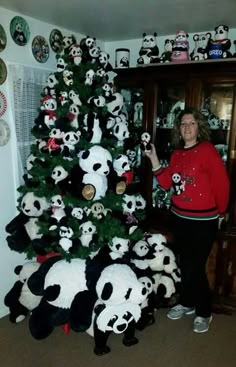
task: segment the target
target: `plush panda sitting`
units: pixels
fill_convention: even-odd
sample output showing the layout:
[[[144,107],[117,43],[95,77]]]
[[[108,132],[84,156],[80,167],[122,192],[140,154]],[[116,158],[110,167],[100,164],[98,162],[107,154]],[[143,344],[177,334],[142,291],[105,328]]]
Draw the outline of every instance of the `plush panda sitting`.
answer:
[[[209,43],[211,39],[211,33],[209,32],[201,34],[195,34],[193,35],[193,39],[195,43],[195,46],[193,50],[190,54],[191,61],[192,60],[204,60],[208,58],[208,53]]]
[[[39,263],[31,261],[24,264],[16,266],[14,270],[15,274],[18,275],[18,279],[10,290],[6,295],[4,299],[4,303],[9,309],[10,313],[9,317],[10,321],[14,323],[18,323],[24,320],[28,313],[38,306],[41,300],[41,296],[35,295],[31,292],[28,286],[28,280],[31,275],[36,271],[37,271],[40,265]]]
[[[87,200],[98,200],[104,197],[108,188],[107,177],[110,171],[112,163],[112,158],[110,152],[104,148],[98,145],[95,145],[88,149],[80,152],[78,156],[79,158],[79,165],[74,166],[71,171],[72,189],[75,195],[79,197],[83,196]]]
[[[24,252],[26,249],[34,239],[39,239],[43,236],[39,232],[39,228],[37,224],[39,217],[43,215],[44,211],[48,209],[49,205],[45,197],[40,197],[36,196],[33,192],[28,192],[22,197],[20,205],[20,212],[12,221],[7,224],[6,228],[6,232],[9,234],[6,239],[10,249],[19,252]]]
[[[94,303],[93,292],[81,294],[82,292],[77,295],[71,305],[71,326],[74,331],[81,331],[81,325],[85,325],[83,320],[90,320],[90,324],[86,330],[87,333],[94,337],[95,348],[94,353],[100,356],[110,352],[110,348],[107,344],[108,337],[112,332],[120,334],[124,332],[123,344],[128,347],[137,344],[138,340],[135,336],[135,325],[141,314],[141,309],[140,304],[142,304],[146,298],[147,294],[147,289],[137,278],[135,274],[129,266],[125,264],[111,264],[103,269],[96,283],[94,288],[96,296]],[[88,302],[84,301],[84,296],[91,300],[93,304],[92,314],[90,314],[91,307],[88,307]],[[88,317],[88,310],[90,315]]]
[[[158,49],[156,38],[157,34],[156,32],[152,35],[148,35],[144,32],[143,35],[142,46],[139,52],[139,58],[137,59],[137,63],[140,64],[158,63],[160,61],[159,54],[159,47]]]
[[[109,181],[113,190],[119,195],[123,194],[125,191],[127,186],[132,182],[133,178],[133,172],[130,167],[129,160],[127,156],[123,154],[119,154],[118,156],[114,158],[112,168],[110,172],[110,176]]]
[[[62,325],[68,322],[70,317],[70,310],[71,304],[76,294],[87,289],[86,272],[86,264],[85,260],[79,259],[73,259],[69,262],[65,260],[62,260],[60,256],[54,256],[42,263],[37,271],[32,274],[28,281],[28,285],[31,292],[34,294],[42,297],[41,303],[31,313],[29,320],[29,328],[32,336],[37,339],[43,339],[49,336],[53,331],[56,326]]]

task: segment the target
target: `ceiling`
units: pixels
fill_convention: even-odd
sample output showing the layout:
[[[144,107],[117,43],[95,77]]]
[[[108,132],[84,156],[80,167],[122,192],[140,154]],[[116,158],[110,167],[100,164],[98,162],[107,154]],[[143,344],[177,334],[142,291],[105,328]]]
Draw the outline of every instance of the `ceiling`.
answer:
[[[189,33],[208,31],[213,31],[215,26],[222,24],[228,25],[229,29],[236,28],[236,0],[129,0],[19,0],[0,0],[0,6],[42,21],[82,34],[92,36],[103,41],[112,41],[134,39],[141,38],[143,33],[150,33],[157,32],[157,36],[172,35],[176,33],[180,28]]]

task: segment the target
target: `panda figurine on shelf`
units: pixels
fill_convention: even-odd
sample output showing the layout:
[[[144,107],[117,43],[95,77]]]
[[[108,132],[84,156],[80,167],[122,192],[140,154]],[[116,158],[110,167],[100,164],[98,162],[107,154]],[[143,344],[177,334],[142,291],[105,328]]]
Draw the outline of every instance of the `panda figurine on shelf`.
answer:
[[[175,37],[174,43],[172,48],[171,61],[174,62],[179,62],[188,61],[189,59],[189,44],[188,39],[189,35],[183,30],[179,30],[181,31],[178,31]]]
[[[220,25],[216,27],[215,28],[215,36],[213,41],[212,39],[209,45],[209,50],[208,55],[209,59],[219,59],[232,57],[232,55],[230,51],[231,43],[230,39],[228,37],[229,27],[225,25]]]
[[[163,63],[170,62],[171,60],[172,50],[174,42],[173,40],[167,39],[166,39],[164,43],[164,51],[161,56],[160,58],[160,62]]]
[[[144,33],[143,34],[142,46],[139,52],[139,57],[137,60],[137,64],[143,64],[156,63],[160,62],[159,53],[159,49],[157,45],[156,36],[157,38],[157,34],[156,32],[152,35]]]
[[[194,43],[195,41],[195,46],[193,50],[190,54],[191,61],[192,60],[204,60],[208,58],[208,53],[209,43],[211,39],[211,33],[209,32],[205,33],[199,34],[194,34],[193,37]]]

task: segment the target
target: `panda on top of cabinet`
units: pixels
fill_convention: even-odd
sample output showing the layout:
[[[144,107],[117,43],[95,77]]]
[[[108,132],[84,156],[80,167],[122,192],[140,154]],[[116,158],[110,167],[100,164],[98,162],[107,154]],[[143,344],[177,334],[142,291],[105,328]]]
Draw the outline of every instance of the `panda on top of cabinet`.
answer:
[[[217,59],[233,57],[230,51],[231,43],[230,39],[228,37],[229,27],[225,25],[221,24],[214,28],[215,33],[214,40],[211,40],[209,44],[209,51],[208,55],[209,59]]]
[[[159,53],[159,49],[157,45],[157,39],[156,41],[157,34],[155,31],[153,35],[143,33],[142,47],[140,49],[139,53],[139,57],[137,60],[137,64],[142,64],[159,63],[160,61]]]

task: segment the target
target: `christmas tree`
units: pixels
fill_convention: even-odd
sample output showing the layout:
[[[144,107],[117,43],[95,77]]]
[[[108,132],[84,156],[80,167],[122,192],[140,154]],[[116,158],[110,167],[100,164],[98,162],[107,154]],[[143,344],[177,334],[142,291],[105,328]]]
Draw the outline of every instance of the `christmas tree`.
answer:
[[[134,183],[131,163],[127,154],[132,148],[127,115],[122,95],[114,91],[108,77],[112,67],[109,61],[109,55],[96,46],[96,38],[85,37],[77,44],[75,36],[63,38],[63,52],[57,55],[56,72],[49,75],[42,96],[39,113],[32,130],[35,140],[28,158],[24,178],[25,184],[18,189],[20,194],[18,204],[19,214],[6,226],[8,246],[14,251],[25,253],[28,259],[45,257],[57,254],[68,260],[75,258],[86,258],[106,245],[113,246],[115,239],[120,238],[130,243],[143,239],[144,233],[142,226],[145,215],[145,202]]]

